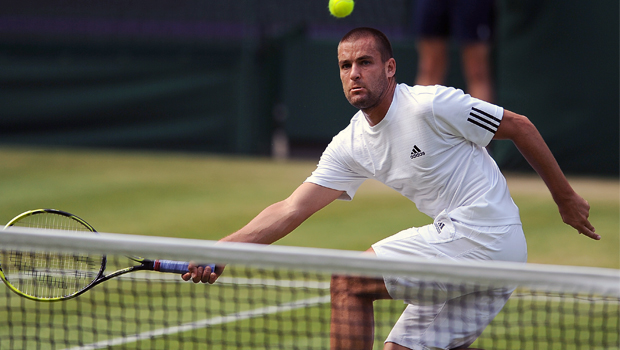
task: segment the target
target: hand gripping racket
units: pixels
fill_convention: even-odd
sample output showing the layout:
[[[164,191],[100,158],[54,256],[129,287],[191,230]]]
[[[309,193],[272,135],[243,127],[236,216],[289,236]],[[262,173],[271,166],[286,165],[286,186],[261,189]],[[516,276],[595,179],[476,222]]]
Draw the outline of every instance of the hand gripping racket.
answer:
[[[141,264],[121,269],[104,276],[107,261],[105,255],[98,254],[63,253],[55,252],[6,250],[2,249],[0,253],[0,277],[11,290],[24,297],[38,301],[55,301],[71,299],[80,295],[97,285],[112,278],[131,272],[143,270],[182,274],[188,272],[188,262],[164,260],[150,260],[132,256],[127,258]],[[27,227],[42,229],[50,229],[91,232],[96,233],[95,229],[81,218],[63,211],[52,209],[38,209],[25,212],[12,219],[6,226]],[[207,265],[214,271],[215,265]]]

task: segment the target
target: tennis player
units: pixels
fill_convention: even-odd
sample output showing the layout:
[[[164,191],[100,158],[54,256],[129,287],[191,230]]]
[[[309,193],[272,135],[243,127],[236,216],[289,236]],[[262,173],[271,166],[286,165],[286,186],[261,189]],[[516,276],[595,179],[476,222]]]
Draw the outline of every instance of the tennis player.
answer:
[[[493,139],[510,139],[545,181],[564,221],[589,238],[600,239],[588,220],[589,204],[572,189],[539,132],[527,118],[492,104],[473,98],[459,90],[442,86],[409,86],[395,82],[396,65],[388,38],[376,29],[358,28],[345,35],[338,46],[338,60],[344,93],[348,101],[359,110],[345,129],[335,136],[324,152],[315,171],[286,199],[266,208],[243,228],[221,240],[270,244],[287,235],[310,216],[336,199],[351,200],[364,179],[377,179],[412,200],[419,210],[433,218],[434,223],[423,227],[406,229],[373,245],[368,252],[381,257],[416,256],[430,259],[526,261],[527,252],[518,209],[512,200],[505,179],[484,147]],[[408,305],[387,339],[384,349],[465,349],[474,341],[507,301],[512,290],[496,290],[484,293],[464,290],[459,294],[447,296],[442,300],[422,300],[406,291],[416,286],[416,281],[387,277],[380,279],[334,276],[331,287],[331,349],[371,349],[373,344],[373,300],[386,298],[403,299]],[[219,266],[215,272],[192,265],[183,280],[213,283],[224,269]],[[460,321],[449,318],[450,305],[461,307]],[[437,330],[445,323],[455,325],[450,332],[440,334]],[[469,311],[475,312],[478,322],[464,322]],[[481,309],[467,308],[478,301],[486,306]]]

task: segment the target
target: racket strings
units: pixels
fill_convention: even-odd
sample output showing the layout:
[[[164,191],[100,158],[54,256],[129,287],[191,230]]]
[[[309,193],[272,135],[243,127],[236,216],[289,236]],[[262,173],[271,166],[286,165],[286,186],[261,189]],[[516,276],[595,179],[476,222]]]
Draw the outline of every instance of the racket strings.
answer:
[[[29,251],[31,252],[9,251],[2,251],[2,268],[6,278],[18,289],[24,293],[32,296],[48,298],[60,297],[71,294],[88,286],[98,275],[102,259],[101,255],[82,255]]]
[[[1,267],[6,279],[22,293],[39,298],[57,298],[73,294],[87,287],[99,274],[104,256],[96,254],[57,253],[34,251],[0,250],[0,257]],[[76,219],[51,212],[45,212],[26,216],[14,222],[12,226],[46,229],[54,229],[74,231],[91,231],[91,229]]]
[[[23,218],[14,223],[13,226],[46,229],[52,229],[72,231],[90,231],[92,230],[80,222],[70,217],[69,217],[51,212],[43,212],[45,213],[34,214]]]

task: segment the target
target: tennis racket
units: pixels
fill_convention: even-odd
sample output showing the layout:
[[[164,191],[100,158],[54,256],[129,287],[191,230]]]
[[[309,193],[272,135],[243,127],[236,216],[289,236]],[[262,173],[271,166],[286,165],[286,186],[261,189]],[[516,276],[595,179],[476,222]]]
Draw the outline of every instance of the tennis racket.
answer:
[[[140,264],[118,270],[104,276],[106,265],[106,256],[102,254],[89,254],[9,250],[1,249],[0,254],[0,277],[10,289],[21,296],[38,301],[57,301],[75,298],[99,284],[115,277],[131,272],[143,270],[182,274],[188,272],[188,262],[165,260],[150,260],[128,255],[129,259]],[[28,227],[40,229],[50,229],[76,231],[82,231],[96,234],[95,229],[84,220],[72,214],[63,211],[52,209],[38,209],[25,212],[12,219],[5,227]],[[215,265],[205,265],[211,267],[211,271],[215,270]]]

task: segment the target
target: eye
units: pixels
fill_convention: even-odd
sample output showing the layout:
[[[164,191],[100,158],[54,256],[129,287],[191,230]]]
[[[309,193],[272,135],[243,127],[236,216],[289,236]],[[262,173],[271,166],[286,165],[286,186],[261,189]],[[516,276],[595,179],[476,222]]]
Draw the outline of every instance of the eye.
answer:
[[[343,70],[351,68],[351,64],[349,63],[343,63],[340,68]]]

